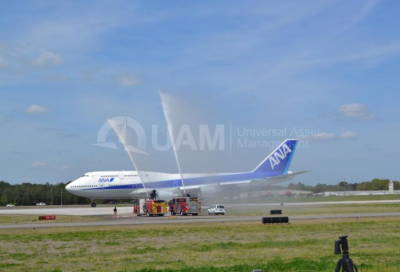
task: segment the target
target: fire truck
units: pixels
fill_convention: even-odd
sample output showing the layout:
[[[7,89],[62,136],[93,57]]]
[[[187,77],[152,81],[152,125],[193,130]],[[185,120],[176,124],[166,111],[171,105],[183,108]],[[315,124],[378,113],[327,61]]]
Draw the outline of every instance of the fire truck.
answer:
[[[163,216],[167,213],[168,209],[167,202],[164,200],[144,199],[139,199],[139,200],[133,203],[134,204],[134,208],[133,213],[134,213],[138,216],[146,215],[147,216]]]
[[[197,197],[182,197],[178,198],[175,198],[171,200],[168,204],[171,215],[179,214],[182,215],[186,215],[190,214],[194,216],[197,216],[201,211],[201,203]]]

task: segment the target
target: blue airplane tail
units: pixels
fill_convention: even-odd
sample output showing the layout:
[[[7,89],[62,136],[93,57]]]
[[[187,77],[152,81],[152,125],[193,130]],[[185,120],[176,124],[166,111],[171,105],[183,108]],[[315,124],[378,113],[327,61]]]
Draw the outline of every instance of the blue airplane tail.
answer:
[[[287,139],[282,143],[255,168],[252,172],[273,173],[273,175],[286,175],[289,169],[295,150],[297,146],[298,140],[292,139]]]

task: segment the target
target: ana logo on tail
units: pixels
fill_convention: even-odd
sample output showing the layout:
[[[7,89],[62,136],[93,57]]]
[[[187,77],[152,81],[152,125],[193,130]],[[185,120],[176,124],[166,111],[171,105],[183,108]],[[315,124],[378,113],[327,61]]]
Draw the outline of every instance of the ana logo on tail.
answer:
[[[292,151],[288,146],[287,144],[283,144],[277,151],[273,153],[269,159],[271,167],[271,169],[274,169],[274,167],[280,164],[281,160],[283,160],[286,158],[287,154],[292,152]]]

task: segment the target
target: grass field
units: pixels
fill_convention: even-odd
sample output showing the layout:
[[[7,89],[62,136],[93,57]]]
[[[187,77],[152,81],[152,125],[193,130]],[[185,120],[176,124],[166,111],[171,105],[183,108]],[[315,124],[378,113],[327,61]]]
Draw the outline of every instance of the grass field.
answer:
[[[333,245],[338,236],[349,235],[349,241],[351,256],[361,271],[368,272],[376,271],[399,272],[400,256],[398,252],[400,237],[400,218],[389,218],[378,218],[300,221],[284,225],[263,225],[258,222],[186,224],[169,225],[81,228],[66,228],[2,230],[0,234],[0,271],[165,271],[250,271],[256,268],[261,268],[265,271],[333,271],[339,256],[333,254]]]

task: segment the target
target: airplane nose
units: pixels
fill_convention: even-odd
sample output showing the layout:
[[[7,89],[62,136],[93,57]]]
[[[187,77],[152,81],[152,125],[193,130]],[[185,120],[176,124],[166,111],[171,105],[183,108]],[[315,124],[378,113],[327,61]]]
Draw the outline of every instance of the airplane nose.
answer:
[[[72,182],[66,186],[65,188],[69,193],[72,189],[72,185],[71,187]]]

